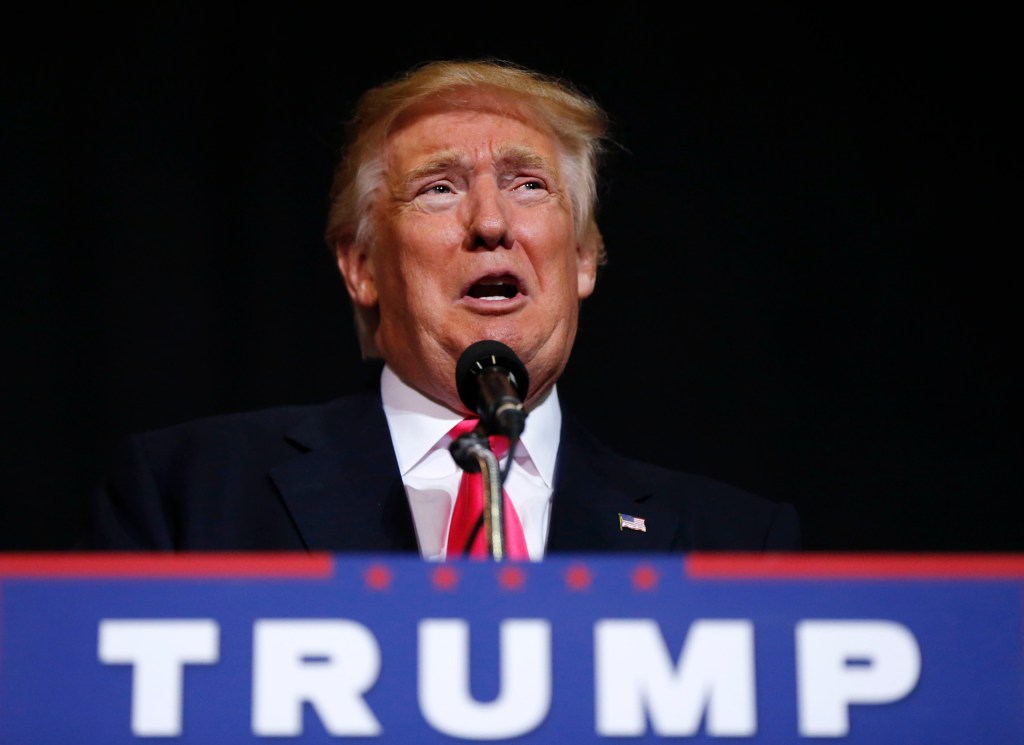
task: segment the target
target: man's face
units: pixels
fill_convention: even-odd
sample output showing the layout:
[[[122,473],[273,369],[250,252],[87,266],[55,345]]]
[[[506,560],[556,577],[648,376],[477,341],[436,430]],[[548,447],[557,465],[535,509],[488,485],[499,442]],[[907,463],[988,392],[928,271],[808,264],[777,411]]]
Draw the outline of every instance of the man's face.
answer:
[[[381,355],[402,379],[428,396],[455,409],[464,410],[455,388],[455,365],[461,353],[476,340],[496,339],[514,350],[527,367],[530,378],[529,406],[557,380],[568,359],[577,329],[579,301],[592,293],[596,271],[594,250],[582,247],[574,225],[557,143],[553,137],[517,119],[488,111],[456,109],[420,113],[390,135],[386,151],[385,186],[376,203],[377,241],[360,260],[361,284],[356,289],[342,262],[355,301],[379,305],[380,323],[375,339]]]

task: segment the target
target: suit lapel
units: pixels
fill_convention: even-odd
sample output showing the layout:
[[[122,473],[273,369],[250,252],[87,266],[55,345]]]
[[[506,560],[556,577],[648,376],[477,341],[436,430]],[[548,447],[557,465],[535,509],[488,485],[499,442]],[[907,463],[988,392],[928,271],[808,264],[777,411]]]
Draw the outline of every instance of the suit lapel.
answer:
[[[563,419],[548,544],[548,552],[646,551],[655,552],[671,550],[679,528],[678,512],[658,507],[659,499],[652,485],[645,480],[642,470],[629,467],[629,463],[602,446],[565,413]],[[633,530],[620,525],[620,514],[644,519],[645,531]]]
[[[305,451],[271,470],[270,477],[277,487],[307,548],[312,551],[417,552],[418,548],[414,526],[379,396],[367,395],[348,397],[335,401],[287,433],[287,438]]]
[[[269,473],[309,551],[418,552],[415,529],[379,396],[365,395],[345,397],[324,407],[285,435],[303,451],[272,469]],[[547,549],[550,553],[616,551],[659,552],[673,549],[680,519],[677,512],[659,507],[659,496],[642,469],[631,468],[629,462],[600,445],[596,440],[564,412]],[[644,532],[620,527],[619,514],[642,518],[646,523]]]

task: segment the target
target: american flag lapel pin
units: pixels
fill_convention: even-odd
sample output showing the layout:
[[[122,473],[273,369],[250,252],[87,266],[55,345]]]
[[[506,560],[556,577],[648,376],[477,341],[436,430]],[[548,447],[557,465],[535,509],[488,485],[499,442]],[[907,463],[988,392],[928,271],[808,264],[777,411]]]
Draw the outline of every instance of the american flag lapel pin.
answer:
[[[646,532],[645,519],[622,513],[618,514],[620,530],[629,529],[642,532]]]

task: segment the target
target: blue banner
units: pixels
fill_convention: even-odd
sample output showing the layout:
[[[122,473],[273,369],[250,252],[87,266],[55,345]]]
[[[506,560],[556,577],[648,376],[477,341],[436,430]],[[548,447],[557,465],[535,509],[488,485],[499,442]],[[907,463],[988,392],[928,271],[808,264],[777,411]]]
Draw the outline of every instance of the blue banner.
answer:
[[[205,744],[287,742],[450,743],[458,741],[577,742],[791,742],[1020,744],[1024,739],[1024,556],[699,556],[562,556],[535,563],[427,562],[412,557],[251,555],[50,555],[0,557],[0,744],[11,745],[164,741]]]

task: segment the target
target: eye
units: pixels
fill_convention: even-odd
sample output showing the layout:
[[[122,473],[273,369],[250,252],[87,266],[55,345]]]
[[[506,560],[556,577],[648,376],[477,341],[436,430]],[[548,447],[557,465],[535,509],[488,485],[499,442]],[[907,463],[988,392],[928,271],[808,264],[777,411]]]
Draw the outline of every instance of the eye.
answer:
[[[423,191],[424,194],[448,194],[452,192],[451,186],[444,184],[432,184]]]
[[[546,185],[541,180],[532,179],[519,184],[514,188],[526,191],[531,191],[542,190],[546,188]]]

